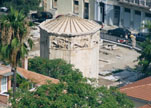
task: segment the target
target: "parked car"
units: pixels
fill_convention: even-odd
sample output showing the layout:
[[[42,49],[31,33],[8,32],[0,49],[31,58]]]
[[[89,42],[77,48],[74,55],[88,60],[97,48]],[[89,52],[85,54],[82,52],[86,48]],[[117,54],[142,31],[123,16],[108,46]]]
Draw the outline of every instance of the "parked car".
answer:
[[[46,20],[47,19],[52,19],[53,17],[53,15],[51,13],[47,12],[41,12],[39,13],[35,13],[31,14],[31,19],[32,17],[33,22],[39,22],[40,23]]]
[[[117,29],[108,30],[108,32],[107,33],[111,35],[119,36],[120,37],[125,38],[126,35],[128,35],[128,38],[131,34],[131,33],[128,29],[124,28],[115,28]]]
[[[38,18],[38,14],[36,13],[32,13],[31,16],[32,19],[37,19]]]
[[[94,20],[95,22],[101,25],[101,29],[100,30],[104,28],[104,26],[103,22]]]
[[[136,36],[136,40],[142,42],[146,40],[147,36],[151,35],[151,34],[142,32],[139,32]]]
[[[116,41],[119,43],[126,44],[130,43],[129,42],[129,40],[124,39],[120,39]]]
[[[8,8],[4,7],[0,7],[0,11],[3,12],[8,12]]]

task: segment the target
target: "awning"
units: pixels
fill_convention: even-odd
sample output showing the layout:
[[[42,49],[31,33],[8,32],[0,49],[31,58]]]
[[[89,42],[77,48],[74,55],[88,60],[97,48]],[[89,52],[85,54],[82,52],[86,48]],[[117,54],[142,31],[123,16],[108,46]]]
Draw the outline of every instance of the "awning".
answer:
[[[13,75],[13,72],[9,72],[4,74],[1,76],[5,76],[5,77]]]

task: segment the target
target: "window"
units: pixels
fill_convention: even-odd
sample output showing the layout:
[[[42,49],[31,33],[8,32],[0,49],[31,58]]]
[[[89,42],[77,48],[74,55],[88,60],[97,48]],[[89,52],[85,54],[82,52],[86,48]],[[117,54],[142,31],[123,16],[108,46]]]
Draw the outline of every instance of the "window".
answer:
[[[74,0],[74,12],[75,14],[79,14],[79,1],[78,0]]]
[[[147,7],[151,7],[151,0],[146,0],[146,5]]]
[[[86,3],[85,1],[84,8],[84,17],[85,19],[89,19],[89,3]]]
[[[151,14],[147,13],[145,13],[146,18],[147,17],[150,17],[151,19]]]
[[[138,4],[139,4],[139,0],[135,0],[135,3]]]
[[[57,9],[57,0],[52,0],[53,4],[52,2],[52,7],[55,9]]]
[[[135,11],[136,16],[137,15],[141,15],[141,12],[139,11]]]
[[[140,0],[140,5],[145,5],[145,0]]]
[[[119,26],[120,18],[120,7],[118,6],[114,6],[114,20],[113,24]]]
[[[130,13],[130,9],[126,8],[125,7],[125,12],[126,12]]]
[[[1,80],[1,93],[7,92],[7,77],[3,77]]]

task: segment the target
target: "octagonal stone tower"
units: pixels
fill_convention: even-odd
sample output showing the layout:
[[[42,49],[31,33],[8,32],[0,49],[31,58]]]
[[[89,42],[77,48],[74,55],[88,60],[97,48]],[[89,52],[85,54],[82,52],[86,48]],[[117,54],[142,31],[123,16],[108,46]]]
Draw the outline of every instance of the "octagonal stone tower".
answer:
[[[72,64],[78,69],[82,72],[84,77],[93,78],[98,78],[99,68],[99,50],[100,30],[100,25],[93,21],[80,18],[80,17],[72,15],[64,15],[54,19],[50,20],[46,20],[46,21],[40,24],[40,56],[44,58],[53,59],[59,58],[63,59],[69,63]]]

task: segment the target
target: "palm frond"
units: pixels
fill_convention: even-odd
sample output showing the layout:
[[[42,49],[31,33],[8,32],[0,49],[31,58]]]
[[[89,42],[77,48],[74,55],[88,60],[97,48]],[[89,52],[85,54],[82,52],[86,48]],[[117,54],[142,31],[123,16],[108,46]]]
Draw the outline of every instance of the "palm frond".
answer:
[[[31,50],[33,46],[33,42],[32,39],[29,38],[28,40],[28,44],[30,48]]]
[[[10,61],[11,65],[14,66],[17,64],[18,60],[19,60],[24,57],[24,56],[28,54],[29,48],[29,46],[31,50],[32,46],[33,43],[31,39],[26,39],[28,35],[27,34],[29,30],[28,23],[28,22],[25,18],[22,11],[19,12],[12,8],[10,10],[10,13],[7,15],[2,16],[0,19],[0,28],[1,32],[0,41],[0,55],[4,56],[6,58]],[[27,44],[27,45],[25,44],[26,42]]]
[[[4,58],[9,58],[11,56],[9,56],[11,52],[11,48],[10,50],[9,45],[6,45],[1,48],[1,53]]]
[[[14,38],[11,43],[11,48],[15,49],[16,48],[19,46],[19,42],[17,38]]]
[[[26,45],[24,44],[22,44],[20,52],[22,58],[26,57],[24,56],[28,54],[28,50]]]

